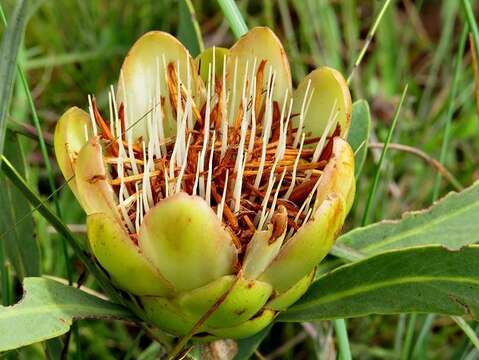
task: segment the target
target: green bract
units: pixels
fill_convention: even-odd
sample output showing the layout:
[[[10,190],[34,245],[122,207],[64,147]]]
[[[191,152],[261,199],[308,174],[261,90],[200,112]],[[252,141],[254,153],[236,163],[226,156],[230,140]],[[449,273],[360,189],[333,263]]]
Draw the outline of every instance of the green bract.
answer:
[[[170,35],[162,32],[149,32],[139,39],[127,55],[121,71],[117,90],[109,93],[109,120],[105,121],[92,98],[88,113],[73,107],[59,119],[55,133],[55,151],[60,168],[87,215],[88,235],[91,251],[117,287],[132,295],[144,311],[138,316],[175,335],[184,335],[194,329],[197,337],[239,338],[252,335],[267,326],[277,314],[295,302],[309,288],[317,265],[328,252],[340,231],[354,198],[354,157],[346,138],[350,123],[351,99],[347,85],[340,73],[327,67],[314,70],[293,91],[289,66],[283,47],[269,28],[257,27],[244,36],[230,49],[218,48],[208,49],[194,60],[183,45]]]

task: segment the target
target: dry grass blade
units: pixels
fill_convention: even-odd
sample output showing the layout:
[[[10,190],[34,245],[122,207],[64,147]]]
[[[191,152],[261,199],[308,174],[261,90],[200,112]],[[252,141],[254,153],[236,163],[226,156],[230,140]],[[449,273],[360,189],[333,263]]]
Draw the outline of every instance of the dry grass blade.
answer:
[[[347,83],[349,84],[353,76],[355,71],[358,67],[362,60],[369,46],[382,19],[392,0],[385,0],[383,5],[373,25],[369,31],[365,40],[363,47],[358,55],[358,56],[349,75],[347,79]]]
[[[417,148],[408,145],[393,143],[388,144],[388,148],[405,152],[415,155],[423,160],[437,170],[441,176],[447,180],[453,185],[456,190],[460,191],[464,189],[460,182],[455,178],[453,174],[438,161],[423,151]],[[371,143],[367,146],[371,148],[376,148],[383,149],[385,145],[384,143]]]

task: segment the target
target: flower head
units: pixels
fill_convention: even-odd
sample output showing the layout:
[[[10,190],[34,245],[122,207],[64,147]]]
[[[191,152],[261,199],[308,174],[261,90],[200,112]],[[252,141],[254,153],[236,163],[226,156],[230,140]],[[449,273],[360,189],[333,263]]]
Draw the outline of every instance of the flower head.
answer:
[[[352,204],[355,190],[353,153],[345,138],[349,128],[351,100],[348,88],[340,72],[326,67],[313,70],[293,92],[288,61],[281,43],[268,28],[259,27],[251,30],[230,49],[211,48],[194,60],[183,45],[170,35],[162,32],[150,32],[141,37],[128,53],[121,70],[117,90],[110,90],[108,116],[102,116],[94,99],[89,98],[89,113],[72,107],[59,120],[55,134],[55,151],[61,170],[88,216],[87,223],[91,251],[118,287],[136,296],[145,312],[145,319],[174,334],[185,335],[210,309],[215,308],[197,331],[217,337],[244,337],[259,331],[271,322],[275,314],[295,302],[307,289],[314,275],[315,268],[331,247]]]

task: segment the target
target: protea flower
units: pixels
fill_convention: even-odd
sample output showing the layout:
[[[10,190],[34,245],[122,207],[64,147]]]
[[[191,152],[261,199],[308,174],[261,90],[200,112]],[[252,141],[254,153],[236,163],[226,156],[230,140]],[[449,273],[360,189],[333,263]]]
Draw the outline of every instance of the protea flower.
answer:
[[[259,27],[251,30],[230,49],[216,48],[208,49],[194,60],[183,45],[169,34],[155,31],[143,35],[131,49],[123,64],[116,92],[112,88],[109,94],[109,117],[102,117],[93,97],[89,99],[89,113],[75,107],[68,110],[59,120],[55,133],[55,151],[60,168],[86,214],[90,250],[116,286],[130,295],[144,311],[141,315],[145,320],[174,335],[185,335],[195,327],[196,337],[238,338],[250,336],[268,325],[278,313],[294,303],[307,289],[313,279],[316,266],[328,252],[339,232],[353,201],[355,190],[353,153],[346,140],[351,115],[351,97],[341,73],[326,67],[313,70],[293,92],[289,64],[280,41],[269,28]]]

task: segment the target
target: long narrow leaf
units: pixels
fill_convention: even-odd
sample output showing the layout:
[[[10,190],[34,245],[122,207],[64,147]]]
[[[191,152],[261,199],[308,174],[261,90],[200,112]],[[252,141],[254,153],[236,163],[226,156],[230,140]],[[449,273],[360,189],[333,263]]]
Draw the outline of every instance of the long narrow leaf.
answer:
[[[178,32],[177,36],[180,41],[187,47],[192,56],[196,56],[204,50],[204,45],[200,28],[196,16],[194,7],[191,0],[180,0],[178,6],[179,4],[179,17]]]
[[[5,244],[6,254],[14,267],[17,276],[21,279],[25,276],[36,276],[40,275],[40,254],[39,247],[34,236],[34,226],[32,213],[30,204],[20,191],[0,172],[0,207],[2,211],[0,218],[0,244]],[[24,162],[22,150],[18,141],[18,135],[7,130],[5,145],[5,155],[20,173],[24,174]],[[13,225],[23,214],[30,214],[17,226]]]
[[[472,37],[474,41],[475,45],[476,57],[478,57],[479,59],[479,28],[476,20],[474,16],[474,11],[470,0],[462,0],[462,4],[466,17],[468,23],[470,28],[471,28]]]
[[[391,221],[384,221],[353,230],[340,237],[336,243],[340,246],[346,246],[367,255],[373,255],[388,250],[399,249],[414,246],[435,245],[443,245],[454,249],[479,242],[479,185],[478,181],[474,185],[459,193],[451,193],[443,198],[429,209],[425,210],[405,213],[401,220]]]
[[[236,38],[240,37],[248,31],[248,29],[244,19],[241,13],[236,4],[233,0],[218,0],[218,4],[219,4]]]
[[[14,11],[12,18],[4,33],[0,47],[0,153],[2,155],[4,146],[7,117],[10,102],[14,85],[16,61],[19,49],[27,21],[27,6],[28,0],[19,0]]]
[[[371,314],[432,313],[467,316],[477,320],[479,312],[479,268],[476,263],[479,256],[479,246],[473,245],[455,251],[439,246],[418,247],[383,253],[359,262],[343,266],[330,273],[325,275],[315,282],[302,299],[281,315],[279,319],[285,321],[304,321],[365,316]]]

